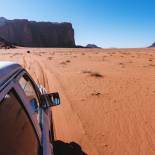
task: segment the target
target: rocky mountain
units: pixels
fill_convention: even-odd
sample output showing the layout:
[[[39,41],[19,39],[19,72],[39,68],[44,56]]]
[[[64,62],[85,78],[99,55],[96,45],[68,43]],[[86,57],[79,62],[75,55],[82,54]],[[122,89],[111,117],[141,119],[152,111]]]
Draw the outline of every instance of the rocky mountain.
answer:
[[[16,47],[11,43],[7,41],[0,37],[0,49],[3,48],[7,49],[14,48]]]
[[[155,42],[150,46],[149,47],[149,48],[154,47],[155,47]]]
[[[25,19],[20,19],[8,20],[3,17],[1,17],[0,20],[0,37],[4,38],[7,41],[15,44],[20,46],[37,47],[75,47],[74,32],[73,28],[71,23],[61,23],[43,22],[29,21]]]
[[[97,46],[98,45],[93,44],[90,44],[86,45],[86,48],[101,48]]]

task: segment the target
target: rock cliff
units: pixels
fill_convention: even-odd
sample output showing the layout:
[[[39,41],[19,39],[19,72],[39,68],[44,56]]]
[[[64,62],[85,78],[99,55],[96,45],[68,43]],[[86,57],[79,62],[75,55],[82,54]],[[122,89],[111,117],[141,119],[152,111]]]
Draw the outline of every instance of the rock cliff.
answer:
[[[0,37],[0,49],[4,48],[5,49],[15,48],[15,46],[11,43],[7,41]]]
[[[4,38],[7,41],[15,44],[20,46],[37,47],[75,47],[74,32],[73,28],[71,23],[61,23],[43,22],[29,21],[25,19],[20,19],[8,20],[2,17],[0,19],[0,37]]]

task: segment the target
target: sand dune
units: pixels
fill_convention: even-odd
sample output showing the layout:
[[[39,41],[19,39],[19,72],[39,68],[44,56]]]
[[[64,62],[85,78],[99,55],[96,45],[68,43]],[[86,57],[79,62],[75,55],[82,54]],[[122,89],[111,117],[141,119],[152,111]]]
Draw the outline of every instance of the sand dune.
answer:
[[[60,91],[62,103],[59,107],[54,107],[53,110],[55,129],[55,137],[67,142],[74,141],[80,144],[85,152],[90,155],[128,155],[147,154],[151,155],[155,154],[155,49],[56,49],[18,48],[20,49],[0,50],[0,60],[11,60],[16,61],[23,65],[31,74],[37,83],[44,85],[48,91]],[[26,52],[30,50],[30,54]]]

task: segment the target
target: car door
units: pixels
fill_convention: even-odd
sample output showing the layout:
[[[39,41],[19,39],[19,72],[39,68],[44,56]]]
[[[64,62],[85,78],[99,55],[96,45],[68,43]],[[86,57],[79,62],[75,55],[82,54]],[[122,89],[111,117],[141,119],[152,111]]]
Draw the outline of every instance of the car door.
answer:
[[[36,130],[37,131],[42,143],[42,147],[43,155],[51,155],[53,154],[53,150],[51,142],[51,138],[50,136],[51,130],[50,126],[51,124],[50,119],[51,121],[51,110],[47,111],[42,107],[41,94],[38,87],[32,79],[27,72],[22,72],[17,78],[18,87],[21,89],[21,94],[23,97],[25,101],[25,105],[26,107],[31,109],[32,113],[31,112],[31,117],[35,126]],[[41,129],[40,127],[39,125],[41,125]]]
[[[40,155],[41,151],[40,146],[40,141],[38,135],[34,126],[34,122],[32,120],[30,116],[30,112],[25,106],[24,99],[20,91],[20,89],[15,81],[11,81],[1,92],[0,90],[0,154],[5,155]]]

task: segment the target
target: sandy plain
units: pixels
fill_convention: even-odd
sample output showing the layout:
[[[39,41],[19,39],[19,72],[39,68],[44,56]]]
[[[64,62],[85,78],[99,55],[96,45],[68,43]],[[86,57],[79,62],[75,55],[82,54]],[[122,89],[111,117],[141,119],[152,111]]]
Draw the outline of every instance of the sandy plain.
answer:
[[[148,49],[83,49],[29,48],[17,48],[19,49],[0,50],[0,60],[8,60],[15,61],[19,63],[28,70],[37,83],[42,84],[49,92],[58,91],[61,96],[61,105],[52,109],[53,111],[55,134],[56,139],[59,139],[68,142],[74,141],[78,143],[87,154],[92,155],[145,155],[151,155],[155,154],[155,49],[152,48]],[[30,50],[30,54],[26,52]]]

